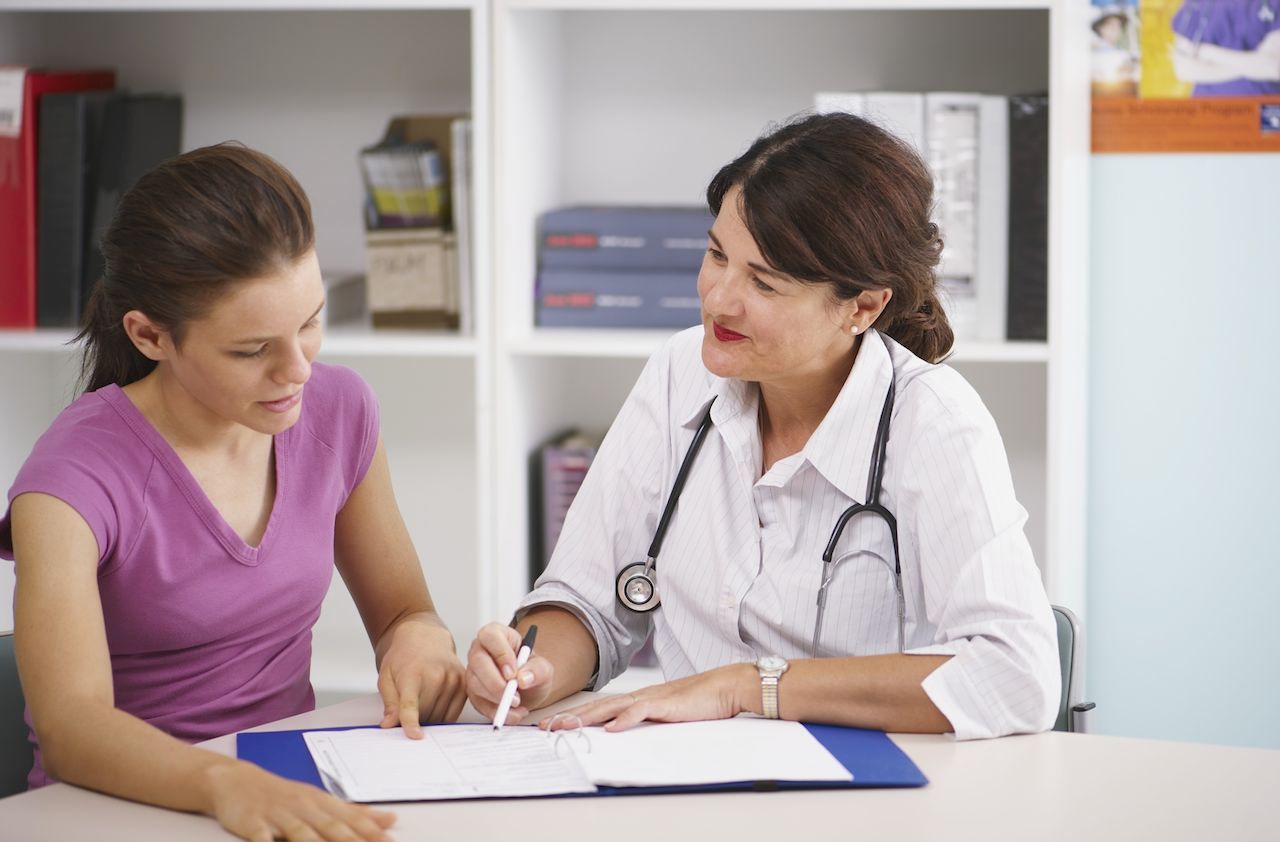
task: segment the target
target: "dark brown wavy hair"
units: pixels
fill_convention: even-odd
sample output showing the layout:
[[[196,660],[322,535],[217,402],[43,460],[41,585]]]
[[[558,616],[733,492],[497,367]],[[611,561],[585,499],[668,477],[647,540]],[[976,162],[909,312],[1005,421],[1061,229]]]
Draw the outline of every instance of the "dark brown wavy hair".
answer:
[[[142,176],[122,198],[100,244],[106,265],[90,296],[77,341],[83,342],[80,385],[85,392],[113,383],[123,386],[147,376],[157,365],[137,350],[122,327],[123,315],[136,309],[171,332],[175,342],[181,344],[185,325],[207,314],[212,306],[233,285],[281,271],[296,263],[314,247],[314,228],[309,200],[292,174],[268,155],[231,142],[197,149],[164,162]]]
[[[712,212],[718,214],[726,194],[734,186],[741,188],[739,213],[769,266],[800,281],[828,285],[837,301],[848,301],[867,289],[891,289],[892,297],[874,326],[926,361],[937,362],[948,354],[954,342],[953,332],[937,297],[936,269],[943,248],[938,229],[931,221],[934,182],[928,168],[913,147],[865,119],[842,113],[803,116],[760,137],[744,154],[721,169],[708,185],[707,200]]]

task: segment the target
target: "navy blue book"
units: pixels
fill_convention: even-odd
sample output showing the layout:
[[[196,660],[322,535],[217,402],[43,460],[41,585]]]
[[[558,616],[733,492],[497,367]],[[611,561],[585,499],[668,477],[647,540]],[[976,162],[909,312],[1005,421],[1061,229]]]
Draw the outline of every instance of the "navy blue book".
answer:
[[[544,213],[539,221],[538,244],[538,269],[616,269],[639,271],[683,271],[696,276],[708,244],[708,232],[714,220],[707,207],[587,206],[557,209]]]
[[[612,269],[548,269],[539,272],[536,288],[536,324],[541,327],[678,329],[701,324],[701,309],[697,289],[697,268],[674,271],[639,271]]]
[[[835,726],[806,724],[805,728],[852,774],[852,781],[744,781],[706,785],[684,786],[624,787],[599,786],[596,792],[548,797],[587,797],[684,793],[695,792],[865,788],[904,788],[925,786],[929,780],[884,732]],[[282,777],[324,788],[321,778],[303,738],[303,731],[285,731],[249,732],[237,734],[237,756]],[[307,730],[352,730],[346,728]]]

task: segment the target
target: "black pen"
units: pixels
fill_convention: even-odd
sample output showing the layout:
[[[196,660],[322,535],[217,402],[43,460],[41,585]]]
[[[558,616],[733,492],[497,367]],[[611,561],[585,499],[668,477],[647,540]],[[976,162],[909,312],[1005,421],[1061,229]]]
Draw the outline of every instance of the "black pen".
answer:
[[[517,687],[517,681],[514,675],[508,682],[505,688],[495,715],[493,725],[493,730],[501,730],[510,709]],[[533,624],[528,629],[522,641],[517,654],[515,669],[517,671],[525,665],[531,655],[537,631],[537,625]]]

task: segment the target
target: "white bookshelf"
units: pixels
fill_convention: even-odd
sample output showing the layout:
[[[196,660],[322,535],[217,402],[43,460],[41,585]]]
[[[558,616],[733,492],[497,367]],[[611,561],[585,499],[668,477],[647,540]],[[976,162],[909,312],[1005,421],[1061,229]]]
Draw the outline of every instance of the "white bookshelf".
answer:
[[[463,647],[488,611],[480,580],[483,528],[490,517],[481,481],[491,441],[486,351],[491,339],[488,297],[489,236],[489,5],[482,0],[260,1],[10,2],[0,2],[0,62],[53,66],[114,66],[120,86],[137,91],[178,91],[184,98],[183,149],[234,138],[272,154],[296,174],[312,199],[322,271],[335,276],[363,270],[362,192],[356,152],[379,139],[389,118],[400,114],[472,112],[474,123],[474,331],[469,335],[330,327],[320,359],[352,366],[371,382],[378,393],[396,493],[435,598]],[[73,352],[65,346],[73,330],[0,331],[0,387],[11,398],[0,412],[0,475],[8,485],[32,444],[73,393]],[[314,683],[322,694],[372,690],[372,655],[352,602],[337,576],[315,631]],[[9,625],[11,583],[0,582],[0,625]]]
[[[32,330],[0,330],[0,353],[27,353],[64,352],[74,336],[74,331],[69,329],[47,328],[41,328]]]
[[[696,204],[717,168],[741,152],[769,124],[810,107],[814,92],[824,90],[967,90],[998,94],[1051,92],[1051,223],[1049,264],[1052,343],[959,343],[950,362],[978,387],[1001,427],[1019,495],[1030,514],[1027,530],[1052,598],[1084,611],[1083,546],[1084,348],[1081,328],[1085,306],[1088,125],[1087,16],[1072,2],[767,2],[551,0],[497,0],[494,4],[494,201],[495,403],[494,492],[498,495],[493,613],[503,617],[527,586],[528,500],[526,473],[529,454],[547,437],[572,426],[603,433],[649,354],[665,339],[666,333],[537,329],[529,286],[535,267],[533,228],[539,214],[560,205],[597,202]]]
[[[698,203],[709,177],[768,124],[809,107],[814,91],[865,88],[912,90],[962,89],[998,93],[1051,91],[1050,343],[960,343],[951,362],[978,387],[1002,427],[1020,496],[1030,513],[1029,532],[1053,599],[1083,610],[1085,354],[1088,177],[1087,10],[1071,0],[952,2],[629,0],[472,0],[468,2],[283,0],[0,2],[0,62],[115,66],[122,85],[139,90],[178,90],[186,101],[184,148],[234,138],[272,153],[297,174],[314,202],[322,269],[337,274],[363,268],[356,149],[376,139],[393,114],[472,111],[475,121],[475,331],[469,336],[338,327],[329,331],[321,358],[356,367],[378,391],[397,495],[437,601],[464,651],[475,628],[488,619],[505,619],[528,584],[528,456],[548,436],[573,426],[603,432],[665,332],[538,330],[533,315],[534,222],[541,211],[574,201]],[[0,386],[10,398],[0,413],[0,478],[11,478],[33,442],[72,393],[71,331],[0,331]],[[318,691],[330,695],[369,689],[372,662],[362,628],[339,581],[316,630],[314,676]]]

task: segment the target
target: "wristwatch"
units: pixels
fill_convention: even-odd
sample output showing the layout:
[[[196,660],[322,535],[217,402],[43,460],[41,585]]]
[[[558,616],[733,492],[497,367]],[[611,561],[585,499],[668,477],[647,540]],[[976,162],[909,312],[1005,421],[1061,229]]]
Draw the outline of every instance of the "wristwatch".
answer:
[[[761,680],[762,706],[763,717],[771,719],[778,719],[778,685],[780,677],[789,667],[788,661],[778,656],[772,655],[763,655],[757,659],[756,664]]]

